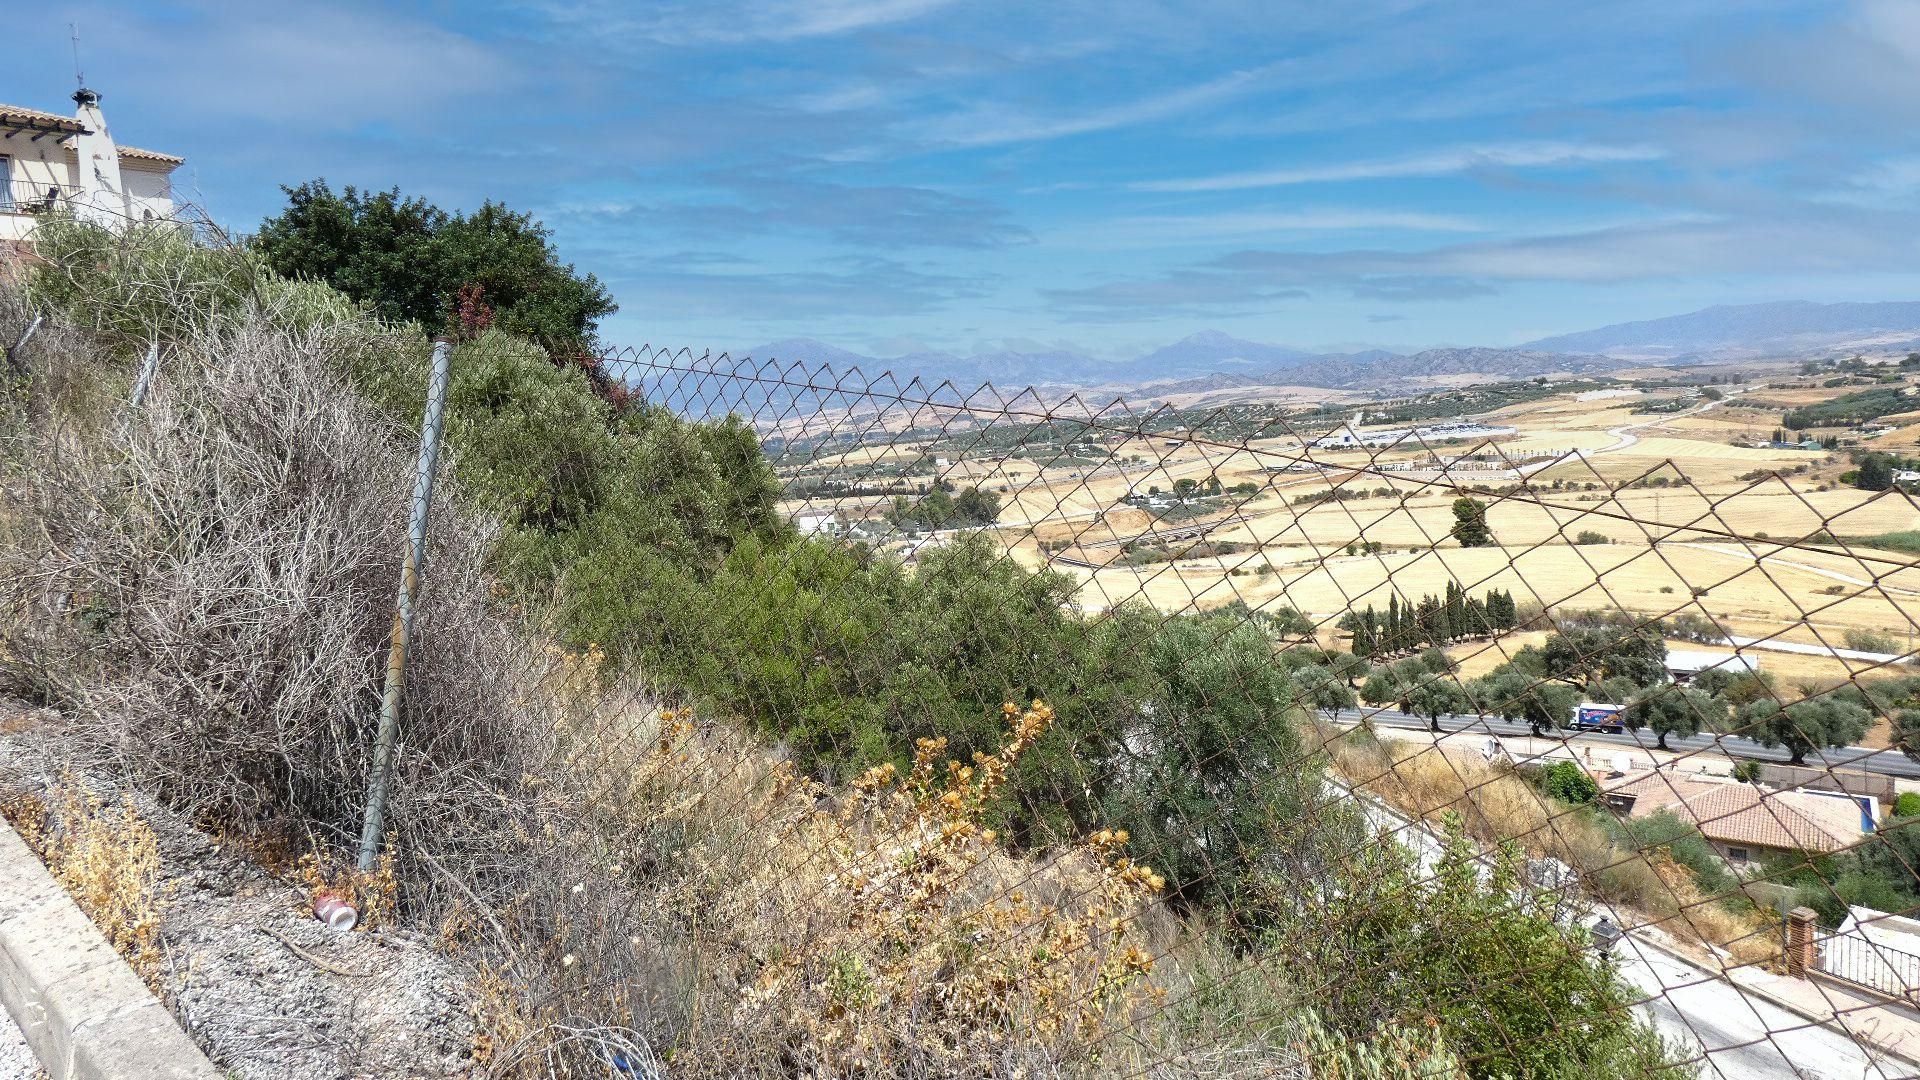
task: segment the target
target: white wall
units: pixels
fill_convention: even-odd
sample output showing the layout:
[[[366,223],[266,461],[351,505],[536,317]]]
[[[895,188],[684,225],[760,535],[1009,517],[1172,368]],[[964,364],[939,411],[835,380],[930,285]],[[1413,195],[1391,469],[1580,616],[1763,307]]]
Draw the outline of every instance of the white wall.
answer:
[[[145,167],[145,163],[134,161],[123,162],[122,178],[125,185],[130,215],[135,220],[144,220],[149,213],[155,218],[167,218],[173,214],[174,209],[169,172],[158,169]]]
[[[74,183],[71,160],[58,133],[46,134],[36,142],[29,133],[10,132],[0,135],[0,154],[9,157],[9,175],[12,181],[11,190],[15,204],[24,202],[29,195],[38,196],[51,184],[68,191]],[[34,221],[19,204],[10,211],[0,210],[0,240],[18,240],[31,230]]]

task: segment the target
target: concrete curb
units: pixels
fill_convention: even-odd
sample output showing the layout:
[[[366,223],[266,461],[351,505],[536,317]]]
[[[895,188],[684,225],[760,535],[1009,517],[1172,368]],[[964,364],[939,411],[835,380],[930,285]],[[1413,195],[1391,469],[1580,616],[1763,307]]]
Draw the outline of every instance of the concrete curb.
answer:
[[[1875,1037],[1872,1033],[1856,1030],[1834,1015],[1823,1016],[1790,998],[1772,992],[1769,988],[1737,979],[1724,972],[1716,972],[1704,967],[1696,960],[1675,948],[1650,936],[1630,931],[1627,936],[1638,945],[1654,950],[1710,977],[1728,983],[1744,994],[1757,998],[1833,1032],[1870,1047],[1879,1055],[1913,1069],[1913,1075],[1920,1076],[1920,1064]]]
[[[16,1023],[52,1080],[217,1080],[222,1076],[9,825],[0,820],[0,1002]]]

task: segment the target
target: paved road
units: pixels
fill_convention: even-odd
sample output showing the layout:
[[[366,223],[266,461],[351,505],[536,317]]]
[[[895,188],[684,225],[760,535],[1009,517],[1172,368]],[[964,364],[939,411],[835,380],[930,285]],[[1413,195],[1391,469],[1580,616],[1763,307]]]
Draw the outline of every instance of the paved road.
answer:
[[[1920,779],[1920,764],[1897,751],[1850,747],[1811,752],[1804,763],[1810,767],[1847,767],[1901,778]],[[1726,756],[1786,763],[1791,755],[1782,749],[1765,747],[1749,739],[1735,736],[1700,735],[1688,737],[1669,737],[1668,746],[1672,752],[1706,751]],[[1439,724],[1443,732],[1463,732],[1509,737],[1531,735],[1531,729],[1524,723],[1474,715],[1443,716]],[[1560,738],[1570,746],[1605,745],[1655,751],[1655,740],[1651,733],[1631,731],[1617,735],[1598,732],[1551,732],[1544,738]],[[1378,726],[1427,731],[1427,719],[1393,710],[1342,710],[1335,718],[1339,722],[1356,723],[1363,718]]]
[[[1701,1062],[1703,1080],[1899,1080],[1917,1075],[1912,1063],[1880,1060],[1843,1033],[1835,1032],[1751,994],[1711,971],[1683,962],[1629,935],[1616,946],[1613,954],[1619,975],[1645,998],[1639,1008],[1664,1036]],[[1389,834],[1418,858],[1422,872],[1430,872],[1442,849],[1441,841],[1423,823],[1416,823],[1374,799],[1355,795],[1345,784],[1330,778],[1330,787],[1343,797],[1356,798],[1370,825]]]
[[[1649,999],[1644,1007],[1661,1033],[1704,1056],[1703,1077],[1730,1080],[1777,1077],[1798,1080],[1893,1080],[1914,1075],[1914,1066],[1895,1060],[1878,1061],[1852,1039],[1771,1004],[1628,937],[1615,950],[1619,973]]]
[[[1708,1080],[1901,1080],[1917,1075],[1914,1065],[1869,1052],[1843,1033],[1832,1031],[1747,992],[1711,971],[1678,960],[1630,935],[1617,944],[1613,956],[1620,975],[1646,999],[1639,1007],[1662,1034],[1702,1062],[1701,1075]],[[1357,800],[1370,825],[1391,835],[1418,857],[1422,871],[1429,873],[1443,846],[1428,826],[1408,818],[1375,799],[1355,795],[1345,784],[1329,777],[1328,784],[1337,794]]]

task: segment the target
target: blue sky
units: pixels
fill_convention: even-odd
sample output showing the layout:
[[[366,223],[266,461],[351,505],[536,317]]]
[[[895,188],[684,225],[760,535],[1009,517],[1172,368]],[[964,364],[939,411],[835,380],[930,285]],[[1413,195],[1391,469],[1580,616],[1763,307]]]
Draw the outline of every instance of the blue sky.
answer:
[[[802,334],[871,353],[1067,344],[1101,355],[1129,355],[1207,327],[1294,346],[1497,344],[1726,302],[1920,298],[1920,3],[1462,0],[1050,0],[1044,4],[971,0],[473,0],[388,4],[311,0],[296,6],[207,0],[38,5],[9,15],[13,55],[0,100],[64,111],[73,85],[67,23],[80,23],[82,60],[120,140],[186,155],[180,189],[242,231],[280,204],[278,185],[323,176],[337,185],[392,186],[459,208],[497,199],[546,219],[567,259],[607,281],[623,309],[604,327],[608,339],[730,349]]]

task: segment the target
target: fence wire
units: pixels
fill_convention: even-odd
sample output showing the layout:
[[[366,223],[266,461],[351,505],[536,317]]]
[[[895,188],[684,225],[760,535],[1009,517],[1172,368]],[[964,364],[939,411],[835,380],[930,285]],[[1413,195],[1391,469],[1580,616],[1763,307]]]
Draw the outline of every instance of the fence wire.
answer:
[[[1442,864],[1448,829],[1463,833],[1473,861],[1584,942],[1608,944],[1636,1015],[1652,1016],[1686,1061],[1711,1076],[1816,1069],[1825,1019],[1852,1053],[1848,1074],[1905,1076],[1911,1067],[1895,1055],[1913,988],[1884,985],[1904,964],[1900,938],[1812,924],[1831,944],[1794,950],[1790,925],[1830,915],[1871,925],[1908,914],[1914,903],[1910,821],[1893,815],[1894,779],[1913,772],[1896,744],[1915,703],[1920,570],[1870,540],[1920,521],[1909,490],[1795,489],[1790,469],[1743,472],[1636,447],[1641,437],[1740,403],[1763,387],[1727,383],[1673,415],[1640,416],[1604,433],[1561,415],[1562,434],[1528,435],[1494,417],[1353,423],[1344,407],[1134,405],[782,362],[646,348],[600,358],[596,373],[636,401],[704,421],[738,415],[759,435],[781,483],[780,511],[811,545],[842,549],[920,583],[916,602],[951,606],[925,623],[949,635],[919,646],[948,655],[941,701],[877,663],[889,646],[834,630],[785,645],[849,676],[836,693],[869,701],[900,738],[949,737],[955,685],[975,699],[1074,701],[1105,716],[1040,736],[1061,741],[1052,771],[1035,775],[1008,832],[1019,850],[1045,850],[1116,817],[1135,822],[1127,855],[1170,872],[1156,900],[1182,913],[1187,931],[1318,935],[1319,978],[1285,988],[1303,1006],[1347,1007],[1341,985],[1390,985],[1397,952],[1368,955],[1364,911],[1342,911],[1340,877],[1391,840],[1413,851],[1417,870],[1401,888],[1469,889]],[[816,778],[847,783],[873,728],[812,729],[745,679],[722,709],[762,715]],[[1128,622],[1099,679],[1147,672],[1180,688],[1148,705],[1091,686],[1042,627],[1055,619],[1091,637]],[[1495,940],[1491,971],[1460,961],[1457,1004],[1489,1009],[1541,972],[1522,942]],[[1157,997],[1153,1012],[1173,1012],[1211,989],[1193,978]],[[1252,948],[1214,984],[1271,973]],[[1307,798],[1264,781],[1326,771]],[[1036,863],[973,904],[1031,888]],[[1092,1038],[1121,1038],[1147,1018],[1138,1008]],[[998,574],[1055,588],[972,589]],[[1519,878],[1498,878],[1501,847],[1520,850]],[[1332,915],[1310,929],[1274,906]],[[1272,723],[1300,734],[1283,748],[1267,742]],[[1149,960],[1172,960],[1180,945],[1166,937]],[[1450,1003],[1426,1000],[1411,1015],[1445,1014]],[[1884,954],[1866,979],[1858,952]]]
[[[1366,402],[1144,404],[651,347],[562,362],[468,324],[447,375],[445,484],[420,489],[433,510],[377,866],[325,865],[359,834],[374,752],[395,574],[408,534],[409,455],[428,371],[428,347],[303,284],[225,281],[159,238],[165,258],[64,234],[69,297],[26,354],[29,401],[7,433],[4,674],[61,708],[127,777],[239,838],[298,823],[318,888],[420,928],[474,963],[475,1071],[482,1075],[1179,1077],[1910,1076],[1920,1045],[1911,978],[1920,948],[1920,806],[1899,801],[1920,775],[1920,593],[1914,492],[1896,477],[1874,492],[1839,481],[1828,452],[1774,447],[1772,414],[1805,380],[1775,373],[1676,383],[1668,412],[1620,410],[1581,381],[1527,383]],[[163,355],[137,416],[99,400],[99,342]],[[231,1051],[338,1061],[374,1051],[309,1024],[267,1046],[243,1031]],[[6,292],[0,338],[38,313]]]

